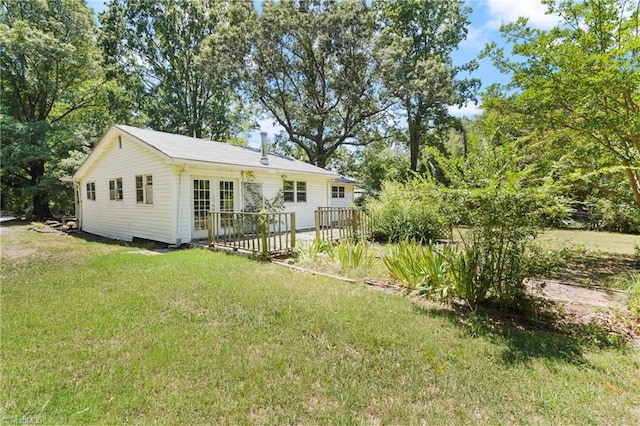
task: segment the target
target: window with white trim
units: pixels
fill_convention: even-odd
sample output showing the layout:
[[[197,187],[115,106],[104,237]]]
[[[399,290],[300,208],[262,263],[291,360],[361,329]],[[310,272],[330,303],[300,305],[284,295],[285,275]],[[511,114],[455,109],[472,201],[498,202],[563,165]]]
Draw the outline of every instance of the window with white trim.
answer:
[[[332,186],[332,198],[334,199],[345,198],[345,187],[343,186]]]
[[[86,187],[87,199],[90,200],[95,201],[96,199],[96,189],[95,182],[88,182],[90,183],[86,183]]]
[[[116,178],[109,181],[109,196],[110,200],[121,201],[123,200],[123,191],[122,178]]]
[[[283,180],[283,186],[284,202],[307,202],[307,186],[306,182],[302,181],[291,181]]]
[[[135,177],[136,185],[136,203],[141,204],[153,204],[153,180],[152,175],[138,175]]]

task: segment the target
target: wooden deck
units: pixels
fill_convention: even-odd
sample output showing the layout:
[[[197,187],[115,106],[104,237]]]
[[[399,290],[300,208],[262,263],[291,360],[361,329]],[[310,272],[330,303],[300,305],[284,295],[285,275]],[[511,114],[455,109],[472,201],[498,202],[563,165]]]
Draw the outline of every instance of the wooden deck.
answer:
[[[359,208],[322,208],[315,212],[315,229],[296,230],[296,225],[295,213],[284,212],[262,213],[209,212],[207,223],[209,235],[206,245],[214,249],[259,255],[269,257],[292,253],[298,241],[304,241],[308,242],[320,239],[333,242],[344,239],[365,239],[370,231],[370,223],[365,211]]]

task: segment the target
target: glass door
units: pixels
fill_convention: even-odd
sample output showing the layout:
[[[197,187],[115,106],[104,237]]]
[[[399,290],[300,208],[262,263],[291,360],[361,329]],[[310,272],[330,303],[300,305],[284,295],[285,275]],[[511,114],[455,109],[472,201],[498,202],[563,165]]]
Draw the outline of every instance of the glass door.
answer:
[[[211,199],[210,180],[202,179],[193,179],[193,229],[195,238],[202,238],[206,237],[207,225],[207,215],[211,208]]]

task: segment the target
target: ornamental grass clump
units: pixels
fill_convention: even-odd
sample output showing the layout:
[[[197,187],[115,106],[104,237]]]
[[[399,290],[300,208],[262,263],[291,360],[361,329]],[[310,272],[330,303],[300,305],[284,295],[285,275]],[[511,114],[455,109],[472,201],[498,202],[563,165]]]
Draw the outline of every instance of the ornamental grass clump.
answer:
[[[369,249],[369,245],[367,241],[357,241],[357,242],[347,239],[340,242],[335,249],[336,256],[340,264],[343,271],[359,269],[363,267],[370,267],[373,263],[375,256]]]
[[[451,268],[457,254],[456,250],[446,246],[439,251],[430,245],[420,245],[415,242],[403,241],[389,249],[388,253],[382,257],[383,262],[392,277],[404,287],[410,290],[418,290],[421,295],[431,297],[445,302],[455,295],[454,282],[454,276]]]

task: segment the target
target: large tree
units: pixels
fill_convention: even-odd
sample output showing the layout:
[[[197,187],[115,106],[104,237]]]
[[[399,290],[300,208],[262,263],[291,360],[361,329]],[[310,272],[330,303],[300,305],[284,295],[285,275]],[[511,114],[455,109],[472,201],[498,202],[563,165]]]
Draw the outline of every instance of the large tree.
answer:
[[[380,116],[381,109],[376,96],[376,78],[372,56],[372,43],[375,31],[375,18],[362,0],[330,1],[297,0],[283,0],[275,2],[266,1],[256,23],[252,38],[252,49],[247,64],[248,89],[260,104],[285,130],[289,142],[304,152],[309,162],[325,168],[329,159],[342,145],[361,145],[366,142],[358,136]]]
[[[595,142],[606,154],[615,158],[630,187],[634,204],[640,208],[640,29],[639,1],[595,0],[582,2],[545,0],[549,12],[558,16],[559,24],[551,30],[532,29],[525,18],[501,27],[502,34],[511,45],[516,59],[511,59],[495,44],[490,44],[484,52],[503,71],[512,74],[512,80],[508,88],[512,91],[510,107],[522,115],[535,127],[542,130],[567,130],[568,140],[589,140]]]
[[[461,106],[471,99],[480,81],[473,79],[457,79],[458,74],[473,70],[477,65],[473,62],[459,66],[454,65],[450,54],[467,35],[469,8],[465,7],[463,0],[384,0],[373,3],[382,25],[377,51],[383,82],[389,96],[395,99],[402,116],[406,120],[410,153],[410,169],[418,171],[418,161],[421,147],[425,145],[435,129],[445,126],[456,126],[448,112],[448,108],[455,105]]]
[[[237,89],[241,55],[228,49],[224,37],[228,30],[243,23],[235,21],[247,18],[253,8],[252,3],[227,0],[112,0],[100,18],[103,31],[100,43],[104,51],[106,61],[113,73],[129,90],[119,97],[129,101],[134,114],[129,118],[157,129],[193,136],[225,140],[233,135],[243,118],[241,104]]]
[[[51,0],[47,1],[27,0],[18,1],[5,0],[0,3],[0,67],[2,146],[2,162],[1,169],[3,197],[9,195],[16,199],[31,198],[32,214],[39,217],[47,217],[51,215],[49,203],[51,187],[46,178],[49,169],[68,155],[68,140],[55,133],[79,112],[101,105],[104,101],[103,92],[104,78],[99,62],[100,54],[95,43],[96,29],[92,13],[82,0]]]

